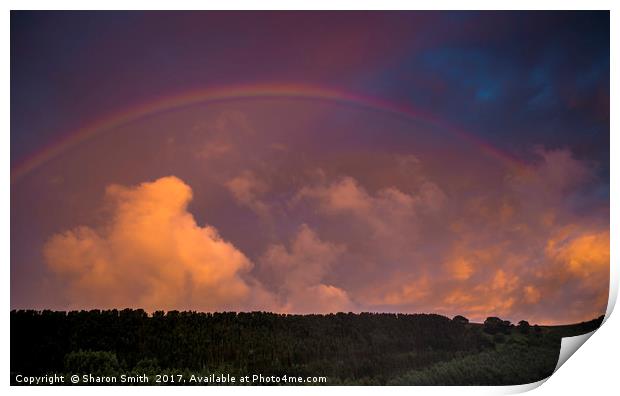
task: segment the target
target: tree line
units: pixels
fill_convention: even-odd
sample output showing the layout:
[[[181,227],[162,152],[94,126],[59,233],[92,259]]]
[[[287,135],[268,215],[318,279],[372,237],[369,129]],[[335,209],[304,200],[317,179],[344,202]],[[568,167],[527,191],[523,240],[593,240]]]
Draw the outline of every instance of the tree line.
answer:
[[[138,372],[152,375],[167,372],[226,373],[233,375],[260,373],[265,375],[328,376],[328,384],[386,384],[415,372],[423,372],[443,362],[457,361],[468,356],[501,351],[498,345],[512,342],[512,333],[524,345],[535,344],[559,354],[559,332],[545,328],[525,333],[522,328],[493,320],[483,325],[472,324],[463,316],[452,319],[436,314],[344,313],[321,315],[295,315],[260,312],[237,313],[227,312],[218,313],[159,311],[149,315],[143,310],[123,309],[61,312],[25,310],[11,311],[11,374],[40,375],[52,373],[105,373]],[[499,333],[506,339],[496,339]]]

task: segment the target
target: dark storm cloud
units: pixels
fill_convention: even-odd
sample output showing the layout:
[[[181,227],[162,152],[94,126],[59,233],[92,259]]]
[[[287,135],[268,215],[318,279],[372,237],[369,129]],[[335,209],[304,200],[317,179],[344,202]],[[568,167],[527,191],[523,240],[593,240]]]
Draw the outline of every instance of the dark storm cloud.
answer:
[[[609,14],[605,12],[416,12],[297,13],[165,12],[70,13],[12,12],[12,163],[34,150],[94,118],[156,96],[207,86],[282,80],[334,86],[429,110],[434,115],[463,125],[499,145],[523,154],[533,141],[553,147],[566,145],[580,156],[602,160],[606,166],[608,160],[609,76]]]

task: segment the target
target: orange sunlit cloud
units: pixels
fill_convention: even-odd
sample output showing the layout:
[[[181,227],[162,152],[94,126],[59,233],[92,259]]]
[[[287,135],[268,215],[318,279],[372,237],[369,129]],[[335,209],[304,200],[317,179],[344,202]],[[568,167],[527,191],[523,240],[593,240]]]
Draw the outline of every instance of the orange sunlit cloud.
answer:
[[[167,177],[131,188],[114,185],[109,187],[106,193],[114,208],[110,221],[98,230],[87,227],[81,227],[53,236],[45,246],[44,254],[50,269],[68,281],[69,293],[78,297],[82,306],[107,307],[131,306],[149,309],[233,309],[252,304],[268,307],[271,302],[267,293],[244,278],[252,267],[250,260],[232,244],[222,239],[215,228],[208,226],[200,227],[186,208],[193,195],[190,188],[176,177]]]

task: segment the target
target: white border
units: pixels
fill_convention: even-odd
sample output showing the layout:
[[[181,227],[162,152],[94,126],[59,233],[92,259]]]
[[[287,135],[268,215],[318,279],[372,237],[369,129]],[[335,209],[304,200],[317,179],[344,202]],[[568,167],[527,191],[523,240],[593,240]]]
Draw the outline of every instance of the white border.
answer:
[[[124,0],[92,1],[62,0],[52,1],[36,0],[9,0],[4,2],[6,8],[3,17],[1,47],[5,57],[2,63],[2,86],[4,90],[2,114],[5,127],[0,146],[0,160],[3,164],[0,200],[3,213],[0,244],[4,260],[4,286],[2,294],[6,310],[3,316],[0,337],[3,341],[0,371],[5,387],[9,387],[9,352],[10,264],[10,133],[10,40],[10,9],[51,9],[55,10],[72,9],[96,10],[113,9],[123,10],[140,9],[304,9],[308,10],[331,9],[417,9],[421,10],[480,9],[511,10],[515,9],[550,10],[581,9],[586,10],[611,10],[611,129],[611,151],[618,152],[617,121],[613,115],[619,114],[615,95],[619,93],[618,80],[612,71],[618,66],[618,25],[620,21],[614,7],[617,2],[600,0],[578,1],[573,0],[557,1],[546,0],[492,1],[475,0],[471,1],[445,0],[440,2],[393,0],[372,1],[364,0],[337,0],[290,1],[276,0],[255,1],[245,0],[213,1],[185,0],[162,0],[138,1]],[[612,316],[591,338],[584,347],[546,382],[534,390],[534,394],[608,394],[617,388],[617,366],[619,349],[620,320]],[[516,393],[532,389],[532,385],[512,387],[390,387],[295,387],[294,392],[300,395],[349,392],[369,395],[387,391],[402,394],[420,393],[425,394],[501,394]],[[619,224],[618,210],[611,204],[611,230],[610,301],[607,317],[611,313],[618,293],[618,261],[615,246],[620,246],[618,234],[614,231]],[[254,387],[250,388],[224,387],[217,388],[185,387],[182,392],[203,395],[207,392],[229,395],[248,392],[262,394],[288,394],[292,388],[276,387]],[[153,387],[120,387],[113,389],[106,387],[88,387],[87,393],[106,395],[111,391],[123,393],[144,393],[169,394],[172,389]],[[36,388],[32,387],[11,387],[9,391],[16,394],[83,394],[86,389],[79,387]],[[617,180],[618,160],[611,155],[611,202],[617,202],[619,195]]]

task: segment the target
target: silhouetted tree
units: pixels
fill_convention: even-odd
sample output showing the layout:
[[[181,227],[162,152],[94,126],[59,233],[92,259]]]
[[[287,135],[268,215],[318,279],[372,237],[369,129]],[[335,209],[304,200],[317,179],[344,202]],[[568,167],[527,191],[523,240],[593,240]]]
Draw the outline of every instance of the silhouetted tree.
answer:
[[[530,326],[529,322],[525,321],[526,320],[521,320],[518,324],[518,328],[521,333],[524,334],[528,334],[530,330]]]
[[[452,320],[457,323],[462,324],[467,324],[469,323],[469,319],[461,315],[456,315]]]
[[[501,329],[503,325],[503,321],[500,318],[496,317],[488,317],[484,322],[484,331],[489,334],[495,334],[502,330]]]
[[[484,331],[490,334],[495,334],[499,332],[508,335],[510,334],[511,322],[506,320],[503,320],[497,317],[488,317],[484,323]]]

